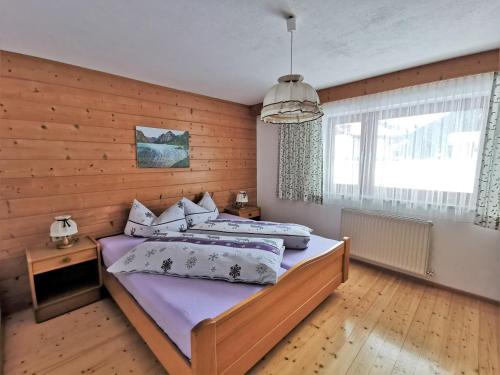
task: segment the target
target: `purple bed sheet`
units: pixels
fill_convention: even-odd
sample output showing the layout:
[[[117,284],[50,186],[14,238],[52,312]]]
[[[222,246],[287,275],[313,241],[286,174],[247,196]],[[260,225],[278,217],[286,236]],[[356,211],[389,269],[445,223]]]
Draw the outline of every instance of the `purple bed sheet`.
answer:
[[[339,241],[334,240],[315,235],[311,235],[310,241],[307,248],[302,250],[298,250],[286,249],[284,255],[281,265],[282,268],[289,269],[295,265],[302,261],[319,255],[327,251],[338,244]],[[248,219],[237,216],[224,213],[219,214],[219,219],[240,220],[248,220]]]
[[[195,325],[207,318],[213,318],[254,294],[265,286],[259,285],[232,283],[216,280],[194,279],[143,273],[115,274],[121,283],[156,323],[178,347],[186,357],[191,358],[191,331]],[[119,235],[98,239],[101,246],[103,262],[108,267],[139,243],[145,242],[145,238],[130,237],[125,235]],[[308,248],[301,250],[285,250],[280,276],[287,270],[303,260],[321,254],[339,242],[318,236],[312,235]],[[238,220],[242,218],[228,214],[220,214],[219,218]]]
[[[128,291],[148,314],[176,345],[186,357],[191,358],[191,331],[195,325],[205,319],[215,317],[256,293],[265,286],[259,285],[232,283],[217,280],[195,279],[140,273],[132,273],[130,274],[116,274],[119,281]],[[144,241],[144,238],[135,238],[124,235],[119,235],[100,239],[101,248],[104,264],[108,267],[136,245]],[[280,275],[286,272],[282,267]]]

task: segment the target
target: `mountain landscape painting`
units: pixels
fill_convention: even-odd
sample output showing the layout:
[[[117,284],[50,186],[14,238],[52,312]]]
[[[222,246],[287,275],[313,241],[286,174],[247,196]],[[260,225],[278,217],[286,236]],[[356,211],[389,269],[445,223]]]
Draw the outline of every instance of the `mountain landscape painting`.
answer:
[[[173,130],[136,126],[136,139],[137,163],[139,168],[185,168],[189,167],[189,132]]]

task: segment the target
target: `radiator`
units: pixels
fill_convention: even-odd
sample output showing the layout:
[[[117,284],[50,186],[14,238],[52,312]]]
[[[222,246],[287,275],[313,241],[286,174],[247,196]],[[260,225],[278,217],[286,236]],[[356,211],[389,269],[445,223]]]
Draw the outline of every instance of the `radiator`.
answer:
[[[433,276],[429,263],[430,259],[431,235],[432,222],[419,219],[388,215],[385,214],[342,208],[341,229],[342,236],[351,236],[351,257],[357,259],[385,267],[421,276]]]

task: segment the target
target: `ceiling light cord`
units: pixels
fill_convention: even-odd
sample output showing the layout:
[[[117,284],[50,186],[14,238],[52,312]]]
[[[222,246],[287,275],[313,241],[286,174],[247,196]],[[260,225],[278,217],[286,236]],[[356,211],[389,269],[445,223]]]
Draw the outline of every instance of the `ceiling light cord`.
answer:
[[[290,32],[290,76],[292,75],[293,71],[293,33],[296,29],[296,20],[294,16],[290,15],[287,19],[287,31]]]

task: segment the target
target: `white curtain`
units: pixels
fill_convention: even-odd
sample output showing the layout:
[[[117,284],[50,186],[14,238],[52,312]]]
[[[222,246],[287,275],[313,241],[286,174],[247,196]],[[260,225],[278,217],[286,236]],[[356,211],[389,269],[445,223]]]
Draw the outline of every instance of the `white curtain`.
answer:
[[[493,74],[486,73],[426,84],[328,103],[324,108],[324,202],[338,201],[341,205],[373,210],[381,210],[423,216],[443,216],[460,220],[472,220],[476,202],[476,185],[478,169],[478,157],[481,153],[483,134],[486,121]]]
[[[488,118],[485,133],[478,187],[478,197],[476,211],[475,224],[488,228],[496,230],[500,230],[500,73],[496,72],[494,77],[492,91],[490,100]]]

